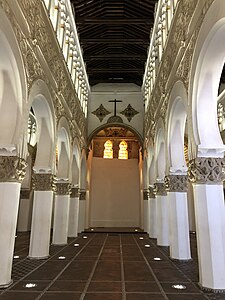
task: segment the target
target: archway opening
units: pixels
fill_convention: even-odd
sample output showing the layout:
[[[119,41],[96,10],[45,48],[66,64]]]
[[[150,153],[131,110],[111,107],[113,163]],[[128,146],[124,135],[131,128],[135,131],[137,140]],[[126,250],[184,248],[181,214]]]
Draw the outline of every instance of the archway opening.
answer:
[[[92,137],[90,144],[88,160],[91,161],[90,180],[90,204],[89,223],[91,227],[140,227],[140,209],[141,205],[140,200],[140,152],[142,144],[138,136],[128,128],[112,125],[101,129]]]

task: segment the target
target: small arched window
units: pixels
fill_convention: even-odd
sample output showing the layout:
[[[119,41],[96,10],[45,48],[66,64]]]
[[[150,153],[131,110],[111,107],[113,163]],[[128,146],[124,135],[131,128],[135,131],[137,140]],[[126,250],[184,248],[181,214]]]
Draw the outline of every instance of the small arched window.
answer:
[[[106,158],[113,159],[113,151],[112,146],[113,148],[113,143],[109,140],[107,140],[104,144],[104,154],[103,158]]]
[[[127,148],[128,146],[127,144],[124,140],[120,142],[119,147],[120,148],[119,151],[119,155],[118,159],[128,159],[128,152]]]

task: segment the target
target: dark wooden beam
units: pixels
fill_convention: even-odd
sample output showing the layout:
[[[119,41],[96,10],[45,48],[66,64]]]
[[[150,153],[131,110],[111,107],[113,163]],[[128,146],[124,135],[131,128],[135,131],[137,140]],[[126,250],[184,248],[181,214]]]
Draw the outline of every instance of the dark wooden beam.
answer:
[[[81,38],[80,44],[93,44],[100,43],[117,44],[144,44],[148,45],[150,43],[149,40],[140,39],[124,38],[91,38],[87,39]]]
[[[148,24],[153,25],[153,20],[150,18],[90,18],[86,17],[82,18],[78,16],[77,18],[76,16],[76,24],[79,25],[95,24],[99,24],[104,25],[104,24],[115,25],[134,24]]]

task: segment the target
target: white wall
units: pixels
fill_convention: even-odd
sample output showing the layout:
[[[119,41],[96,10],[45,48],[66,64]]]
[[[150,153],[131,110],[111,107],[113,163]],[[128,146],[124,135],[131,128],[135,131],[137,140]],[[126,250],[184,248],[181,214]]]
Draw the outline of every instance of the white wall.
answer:
[[[91,183],[90,206],[90,226],[101,227],[115,227],[140,226],[140,191],[139,168],[137,159],[122,160],[116,159],[106,159],[93,157],[92,164],[92,178]]]
[[[110,100],[114,100],[115,99],[124,101],[121,103],[117,103],[117,115],[121,117],[124,123],[132,126],[143,137],[143,126],[144,110],[142,93],[140,87],[134,84],[127,83],[125,84],[117,83],[107,84],[101,83],[103,84],[98,84],[92,87],[91,97],[88,103],[88,136],[98,127],[104,124],[106,124],[109,117],[113,116],[114,110],[114,103],[107,102]],[[95,111],[100,105],[101,103],[111,113],[104,118],[102,122],[94,115],[91,112]],[[135,110],[139,112],[138,114],[134,116],[130,122],[127,119],[124,115],[119,113],[127,107],[129,103]]]

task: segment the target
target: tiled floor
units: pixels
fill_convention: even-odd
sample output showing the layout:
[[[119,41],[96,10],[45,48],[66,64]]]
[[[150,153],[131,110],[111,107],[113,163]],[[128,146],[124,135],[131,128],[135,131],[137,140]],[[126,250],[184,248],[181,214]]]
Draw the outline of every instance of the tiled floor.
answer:
[[[171,261],[168,256],[168,247],[156,247],[156,241],[148,238],[147,234],[130,230],[124,233],[110,229],[110,232],[96,233],[96,230],[84,233],[76,239],[69,239],[68,246],[51,246],[51,257],[46,260],[31,260],[27,258],[29,242],[29,234],[18,234],[17,238],[13,270],[13,277],[14,283],[8,289],[0,290],[0,299],[12,300],[14,299],[31,300],[35,299],[54,300],[122,300],[187,300],[202,300],[207,299],[214,300],[225,299],[225,295],[221,294],[205,293],[198,288],[198,274],[196,256],[196,240],[195,235],[191,233],[192,252],[193,260],[188,262],[179,262]],[[185,290],[175,289],[173,285],[185,285]]]

